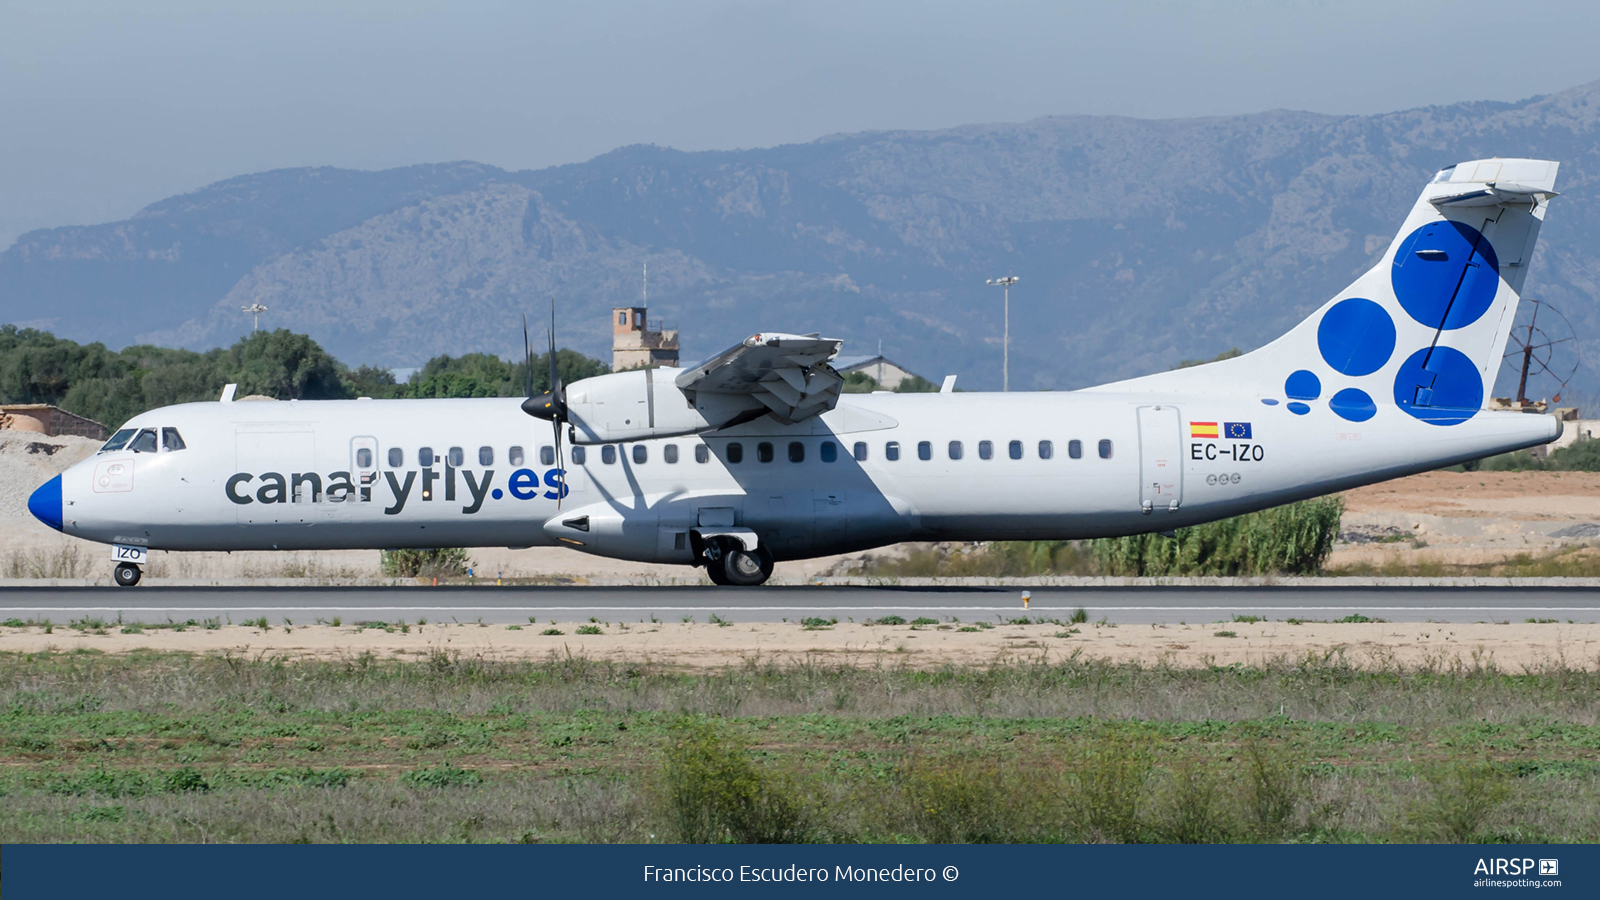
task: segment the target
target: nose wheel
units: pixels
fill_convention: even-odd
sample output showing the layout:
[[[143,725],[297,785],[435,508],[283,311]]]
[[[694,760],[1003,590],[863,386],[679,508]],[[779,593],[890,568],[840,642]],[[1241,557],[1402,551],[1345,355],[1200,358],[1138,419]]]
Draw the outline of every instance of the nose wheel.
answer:
[[[142,571],[138,566],[128,563],[121,563],[116,566],[114,572],[114,579],[119,586],[128,587],[137,585],[142,577]]]

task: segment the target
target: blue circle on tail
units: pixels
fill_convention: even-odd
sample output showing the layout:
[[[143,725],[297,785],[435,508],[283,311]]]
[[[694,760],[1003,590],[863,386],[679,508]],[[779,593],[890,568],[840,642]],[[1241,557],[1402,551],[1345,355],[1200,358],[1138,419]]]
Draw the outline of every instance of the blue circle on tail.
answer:
[[[1395,404],[1413,417],[1431,424],[1443,426],[1459,424],[1473,417],[1481,408],[1483,397],[1482,376],[1468,356],[1452,347],[1439,346],[1416,351],[1401,364],[1394,383]]]
[[[1341,418],[1354,422],[1361,422],[1371,419],[1376,413],[1375,403],[1369,394],[1357,388],[1346,388],[1336,393],[1329,401],[1329,408]]]
[[[1399,303],[1414,320],[1429,328],[1451,330],[1467,326],[1480,319],[1492,304],[1499,288],[1498,258],[1492,244],[1475,228],[1460,222],[1439,221],[1423,225],[1406,237],[1397,251],[1391,269],[1391,283]]]
[[[1285,393],[1288,398],[1294,400],[1316,400],[1320,395],[1321,387],[1319,378],[1313,373],[1307,370],[1297,370],[1289,375],[1285,383]]]
[[[1348,298],[1336,304],[1324,314],[1317,331],[1318,347],[1324,361],[1336,371],[1349,376],[1363,376],[1378,371],[1392,356],[1396,341],[1396,330],[1392,317],[1377,302],[1363,298]]]

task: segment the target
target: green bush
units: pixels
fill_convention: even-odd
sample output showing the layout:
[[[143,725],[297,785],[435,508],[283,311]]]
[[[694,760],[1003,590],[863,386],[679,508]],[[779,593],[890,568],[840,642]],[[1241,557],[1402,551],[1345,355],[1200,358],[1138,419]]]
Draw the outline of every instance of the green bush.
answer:
[[[1311,574],[1321,569],[1332,550],[1343,511],[1343,499],[1329,496],[1177,530],[1174,539],[1151,534],[1097,540],[1090,543],[1106,574],[1125,576],[1212,575]]]
[[[1138,841],[1142,837],[1141,806],[1145,800],[1152,762],[1148,742],[1122,732],[1107,729],[1096,735],[1083,757],[1077,762],[1073,801],[1081,823],[1095,838],[1126,843]]]
[[[1191,844],[1227,842],[1233,838],[1232,822],[1228,812],[1229,786],[1225,779],[1198,760],[1184,758],[1169,771],[1165,780],[1164,805],[1161,836],[1169,842]]]
[[[439,549],[403,549],[382,551],[381,562],[383,574],[393,577],[441,577],[465,575],[468,569],[474,565],[466,550],[461,548],[443,548]]]
[[[1058,785],[1048,783],[1049,776],[1037,769],[1015,764],[1007,766],[993,758],[970,755],[961,755],[939,758],[916,758],[904,765],[896,775],[903,806],[907,810],[916,839],[932,843],[1017,843],[1048,839],[1059,823],[1053,822],[1051,802],[1059,798]]]
[[[1424,839],[1458,843],[1478,842],[1484,826],[1492,814],[1510,798],[1511,790],[1506,774],[1486,760],[1481,762],[1459,762],[1455,764],[1427,767],[1421,773],[1429,789],[1407,809],[1406,828],[1414,835]]]
[[[744,741],[711,722],[691,718],[674,726],[672,738],[665,749],[658,790],[667,826],[674,839],[687,843],[795,843],[807,841],[814,831],[809,808],[792,779],[781,773],[767,771],[753,764]]]
[[[1287,834],[1302,802],[1307,800],[1307,783],[1303,764],[1285,753],[1273,750],[1260,740],[1251,740],[1243,747],[1243,799],[1248,820],[1258,840],[1279,840]]]

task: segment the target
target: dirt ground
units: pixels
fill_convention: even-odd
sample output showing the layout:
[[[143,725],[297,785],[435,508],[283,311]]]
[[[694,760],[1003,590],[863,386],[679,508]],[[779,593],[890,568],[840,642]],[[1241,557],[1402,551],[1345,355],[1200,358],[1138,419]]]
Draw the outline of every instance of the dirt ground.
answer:
[[[579,635],[577,623],[525,625],[516,631],[503,625],[433,624],[380,628],[323,625],[168,629],[126,635],[113,625],[98,633],[57,626],[49,635],[40,627],[0,628],[0,652],[91,651],[114,653],[149,650],[275,657],[351,658],[368,652],[382,656],[421,658],[440,652],[500,659],[540,659],[570,655],[626,663],[644,663],[694,670],[715,669],[756,660],[925,669],[1009,661],[1061,661],[1071,657],[1191,667],[1303,660],[1307,655],[1368,668],[1400,667],[1445,670],[1493,665],[1514,672],[1556,665],[1572,668],[1600,668],[1600,625],[1584,624],[1285,623],[1281,622],[1101,626],[1003,625],[962,632],[963,624],[893,626],[844,623],[812,631],[795,623],[714,625],[677,623],[615,622],[600,625],[601,634]],[[554,627],[561,635],[541,633]]]
[[[1451,563],[1484,563],[1523,553],[1543,553],[1559,547],[1594,543],[1600,536],[1600,473],[1564,472],[1434,472],[1364,487],[1345,493],[1346,511],[1341,527],[1341,540],[1329,562],[1330,568],[1391,558],[1422,558]]]

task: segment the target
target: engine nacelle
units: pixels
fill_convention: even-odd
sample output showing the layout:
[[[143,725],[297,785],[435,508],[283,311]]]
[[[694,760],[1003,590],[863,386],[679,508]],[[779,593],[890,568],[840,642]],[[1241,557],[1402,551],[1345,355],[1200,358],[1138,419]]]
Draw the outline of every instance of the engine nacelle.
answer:
[[[593,444],[675,436],[715,429],[767,413],[767,408],[758,400],[746,394],[695,392],[693,401],[674,381],[682,369],[662,368],[625,371],[584,379],[567,386],[566,393],[569,419],[577,444]]]

